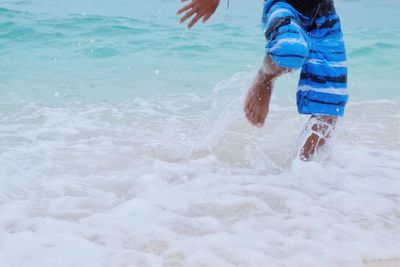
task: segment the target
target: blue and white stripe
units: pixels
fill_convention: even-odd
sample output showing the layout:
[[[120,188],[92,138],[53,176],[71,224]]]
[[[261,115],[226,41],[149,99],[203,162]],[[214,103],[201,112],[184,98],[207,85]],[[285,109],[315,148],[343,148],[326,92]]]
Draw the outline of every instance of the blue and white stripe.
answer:
[[[334,11],[324,16],[313,18],[302,15],[289,4],[283,1],[269,0],[264,3],[263,24],[263,31],[267,39],[266,52],[276,64],[284,68],[301,69],[297,95],[299,113],[338,116],[343,116],[344,108],[348,100],[347,79],[347,61],[339,17]]]

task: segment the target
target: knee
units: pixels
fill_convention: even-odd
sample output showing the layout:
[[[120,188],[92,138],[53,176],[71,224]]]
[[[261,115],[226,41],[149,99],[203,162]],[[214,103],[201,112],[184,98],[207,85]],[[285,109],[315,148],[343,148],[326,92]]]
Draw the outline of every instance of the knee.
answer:
[[[268,52],[275,64],[283,68],[292,69],[297,69],[301,68],[305,61],[308,56],[309,51],[308,46],[305,40],[300,38],[283,38],[275,42],[271,42]]]
[[[293,21],[290,24],[282,26],[276,29],[275,28],[275,32],[269,35],[268,38],[267,52],[271,57],[275,64],[283,68],[290,69],[297,69],[301,68],[309,54],[309,46],[306,39],[303,34],[301,29]]]

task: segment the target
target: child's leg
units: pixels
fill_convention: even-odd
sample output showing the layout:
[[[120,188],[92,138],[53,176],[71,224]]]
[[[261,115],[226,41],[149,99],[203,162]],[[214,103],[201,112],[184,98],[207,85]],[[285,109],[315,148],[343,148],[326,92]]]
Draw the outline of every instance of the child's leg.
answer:
[[[336,123],[338,117],[343,116],[345,107],[348,100],[347,79],[347,68],[345,47],[341,30],[339,17],[334,11],[325,16],[318,18],[318,26],[310,32],[311,37],[310,42],[311,48],[310,53],[301,71],[297,96],[298,113],[312,115],[309,124],[309,134],[300,153],[300,157],[304,160],[310,160],[315,153],[322,148],[331,135]]]
[[[308,136],[305,142],[300,151],[300,155],[299,156],[301,160],[307,161],[311,159],[320,149],[324,147],[326,143],[332,135],[336,125],[337,121],[337,117],[327,116],[318,116],[312,115],[307,125],[305,130]]]
[[[273,86],[273,80],[286,72],[289,72],[301,68],[309,54],[309,48],[306,35],[298,23],[296,11],[289,5],[283,2],[274,3],[272,6],[266,1],[264,12],[263,23],[264,33],[267,40],[266,51],[263,67],[259,70],[253,83],[247,95],[244,108],[247,119],[254,125],[258,127],[262,126],[268,113],[269,103]]]
[[[291,71],[288,69],[282,68],[276,65],[267,54],[264,60],[263,66],[257,73],[252,85],[249,90],[245,101],[244,108],[245,114],[250,123],[259,128],[263,125],[269,110],[269,104],[273,87],[273,83],[274,79],[286,72]]]

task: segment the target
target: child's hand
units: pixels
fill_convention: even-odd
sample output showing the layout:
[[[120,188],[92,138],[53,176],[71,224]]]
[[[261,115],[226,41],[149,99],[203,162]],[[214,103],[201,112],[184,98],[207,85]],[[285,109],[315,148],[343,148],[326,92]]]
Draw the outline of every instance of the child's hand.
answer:
[[[210,18],[217,8],[220,2],[220,0],[191,0],[191,2],[190,3],[186,5],[177,12],[177,15],[184,13],[186,14],[180,19],[180,23],[184,22],[188,19],[195,15],[194,17],[188,25],[189,30],[193,25],[194,25],[202,18],[203,23],[204,23]],[[185,2],[189,0],[181,0],[181,2]]]

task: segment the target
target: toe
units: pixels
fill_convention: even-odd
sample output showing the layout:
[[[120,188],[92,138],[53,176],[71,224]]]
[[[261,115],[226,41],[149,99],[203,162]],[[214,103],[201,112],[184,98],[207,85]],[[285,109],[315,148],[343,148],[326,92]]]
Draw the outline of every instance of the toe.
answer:
[[[259,114],[259,116],[257,118],[257,123],[262,126],[263,125],[265,121],[265,117],[264,114]]]
[[[256,118],[255,119],[255,123],[254,121],[255,126],[258,126],[256,127],[261,128],[264,122],[265,121],[261,119],[263,118],[258,114]]]
[[[246,118],[248,119],[249,123],[252,123],[250,124],[254,125],[254,112],[250,111],[250,112],[246,114]]]
[[[253,111],[251,119],[251,123],[255,126],[256,126],[258,122],[257,119],[257,112],[255,111]]]

